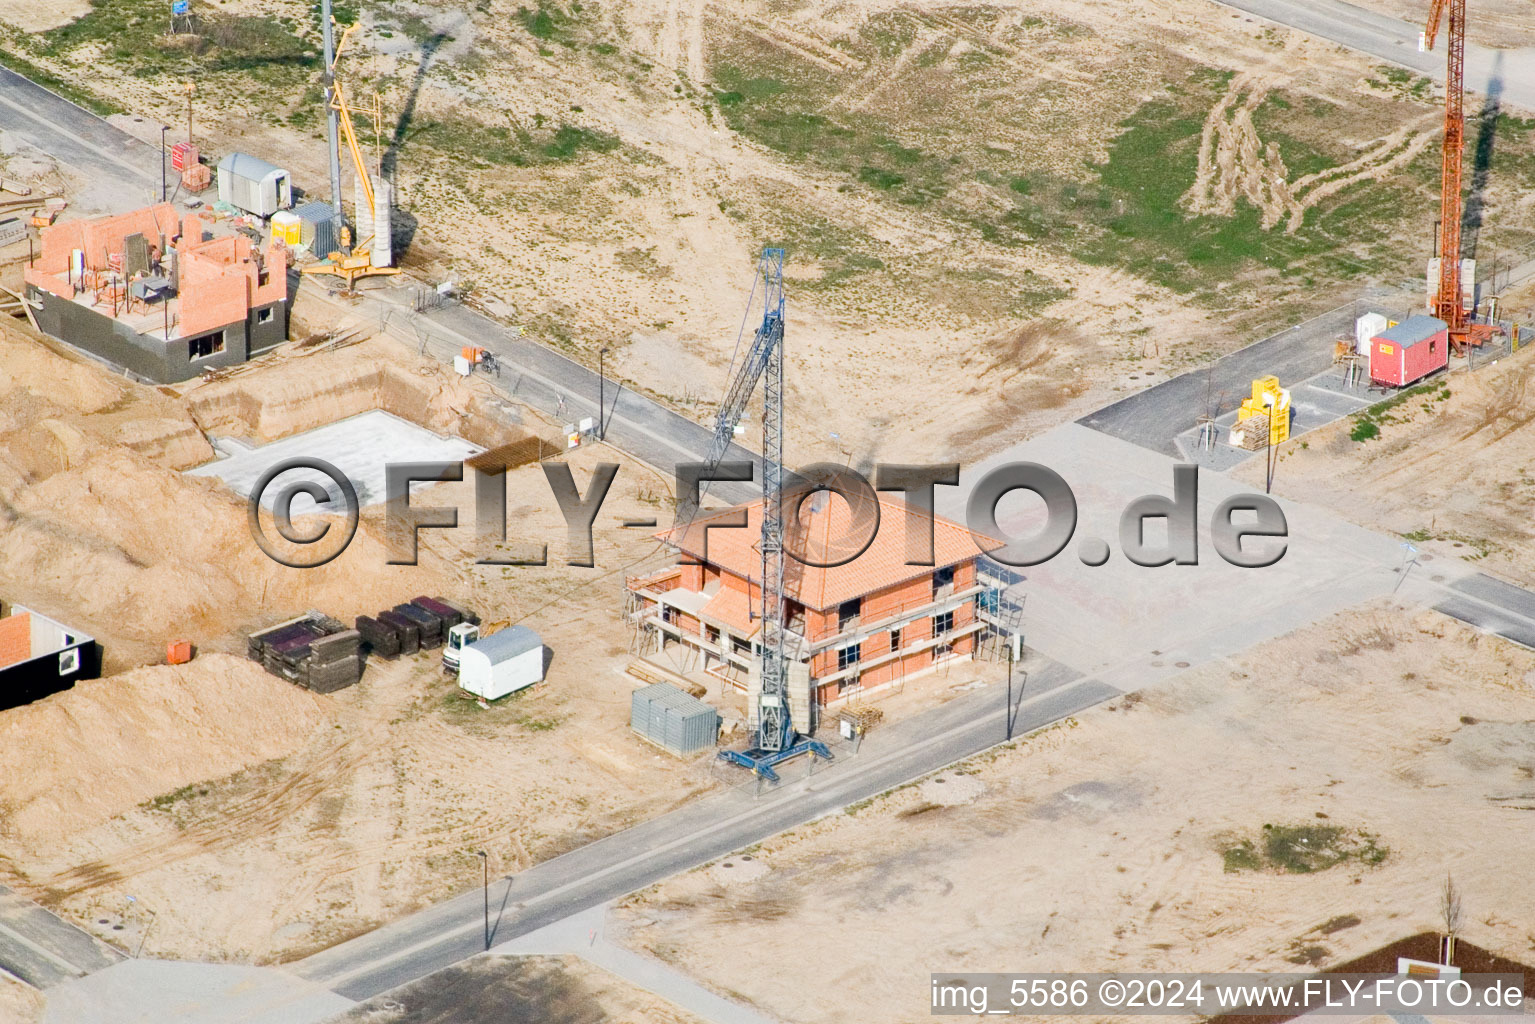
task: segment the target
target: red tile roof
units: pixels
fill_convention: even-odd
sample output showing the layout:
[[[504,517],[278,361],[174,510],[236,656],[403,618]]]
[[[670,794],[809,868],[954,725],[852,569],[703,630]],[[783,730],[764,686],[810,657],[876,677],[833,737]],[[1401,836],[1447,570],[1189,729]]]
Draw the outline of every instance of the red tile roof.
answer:
[[[879,497],[880,521],[874,538],[867,548],[848,563],[823,569],[785,556],[785,594],[807,608],[820,611],[831,609],[848,600],[931,574],[935,569],[955,565],[1002,545],[997,541],[974,533],[956,522],[916,510],[897,497]],[[658,536],[684,553],[703,561],[705,529],[744,508],[748,516],[745,528],[717,525],[707,531],[707,564],[760,584],[762,500],[736,508],[698,515],[684,534],[675,528]],[[815,562],[831,562],[853,553],[867,531],[853,537],[853,511],[843,498],[818,496],[804,502],[800,510],[801,529],[788,539],[785,546],[809,556]],[[926,530],[931,523],[933,538],[933,566],[906,565],[907,531]]]

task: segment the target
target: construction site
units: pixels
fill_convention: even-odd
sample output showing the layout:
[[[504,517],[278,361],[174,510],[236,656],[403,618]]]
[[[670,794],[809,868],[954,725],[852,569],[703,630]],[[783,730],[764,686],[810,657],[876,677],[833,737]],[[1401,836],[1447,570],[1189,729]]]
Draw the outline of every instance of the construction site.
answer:
[[[1305,978],[1341,972],[1524,973],[1522,1019],[1535,1019],[1535,871],[1527,851],[1535,797],[1535,388],[1535,7],[1512,0],[1085,0],[1081,4],[927,2],[411,4],[278,1],[259,12],[211,0],[0,0],[0,803],[0,1023],[481,1021],[785,1024],[925,1018],[932,979],[954,972],[1237,972]]]

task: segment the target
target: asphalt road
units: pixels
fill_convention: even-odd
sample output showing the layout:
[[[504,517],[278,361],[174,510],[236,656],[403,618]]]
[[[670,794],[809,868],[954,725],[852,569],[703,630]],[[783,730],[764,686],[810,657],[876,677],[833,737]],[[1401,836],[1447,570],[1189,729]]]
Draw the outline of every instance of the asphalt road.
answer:
[[[1005,741],[1005,689],[996,684],[955,699],[926,713],[872,732],[858,752],[815,767],[807,757],[783,767],[784,783],[758,796],[749,782],[547,861],[492,886],[493,943],[503,942],[876,795]],[[289,969],[354,1000],[369,998],[484,950],[482,893],[473,891],[293,964]],[[1018,681],[1023,693],[1015,713],[1014,736],[1041,728],[1117,695],[1119,690],[1049,662]]]
[[[525,338],[473,310],[456,303],[418,314],[430,349],[450,358],[465,343],[477,344],[495,353],[503,366],[498,382],[513,398],[569,424],[578,424],[582,418],[597,419],[600,394],[607,442],[661,470],[674,473],[677,462],[701,462],[710,447],[712,431],[609,379],[604,383],[594,371],[547,346]],[[726,502],[745,501],[761,492],[757,486],[712,484],[706,494]],[[724,458],[751,461],[757,474],[760,454],[741,445],[732,445]],[[372,293],[386,302],[392,292]],[[752,415],[750,423],[760,423],[760,416]]]
[[[1183,456],[1174,442],[1177,436],[1196,427],[1199,417],[1208,411],[1213,417],[1228,411],[1249,395],[1253,379],[1267,375],[1277,375],[1283,384],[1309,378],[1331,366],[1334,339],[1341,333],[1352,334],[1356,310],[1363,312],[1363,303],[1345,305],[1222,357],[1210,367],[1185,373],[1081,417],[1076,422],[1176,459]]]
[[[1216,0],[1224,5],[1405,67],[1443,83],[1446,75],[1445,28],[1441,25],[1436,51],[1418,52],[1419,34],[1426,26],[1371,12],[1338,0]],[[1466,46],[1465,80],[1468,89],[1483,95],[1498,93],[1504,102],[1535,111],[1535,49],[1493,50],[1477,45]],[[1422,6],[1426,20],[1428,3]],[[1476,17],[1473,4],[1469,18]]]
[[[124,210],[140,205],[146,189],[160,189],[160,152],[88,111],[0,65],[0,128],[96,181],[112,181],[124,186]]]
[[[1535,594],[1483,574],[1478,574],[1453,583],[1448,595],[1435,606],[1436,610],[1488,632],[1535,650]]]
[[[122,955],[81,930],[65,922],[35,903],[0,887],[0,968],[34,987],[43,988],[104,968],[122,959]]]

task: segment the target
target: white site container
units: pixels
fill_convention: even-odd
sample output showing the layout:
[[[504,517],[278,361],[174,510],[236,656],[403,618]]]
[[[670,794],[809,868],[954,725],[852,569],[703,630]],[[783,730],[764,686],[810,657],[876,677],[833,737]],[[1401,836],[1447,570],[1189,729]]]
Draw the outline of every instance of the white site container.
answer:
[[[218,199],[245,212],[262,217],[268,217],[293,205],[291,178],[288,171],[246,153],[229,153],[217,165]]]
[[[544,664],[544,648],[538,635],[532,630],[522,626],[511,626],[464,647],[460,655],[459,684],[462,689],[486,700],[495,700],[543,680]]]

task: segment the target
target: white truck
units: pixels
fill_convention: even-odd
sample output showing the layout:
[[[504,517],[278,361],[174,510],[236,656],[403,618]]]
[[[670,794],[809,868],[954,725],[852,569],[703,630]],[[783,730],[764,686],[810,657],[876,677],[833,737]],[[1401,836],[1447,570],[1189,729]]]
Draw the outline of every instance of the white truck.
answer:
[[[442,666],[445,673],[457,674],[460,666],[460,653],[464,647],[477,641],[480,637],[480,630],[477,624],[464,622],[453,626],[449,629],[442,655]]]

